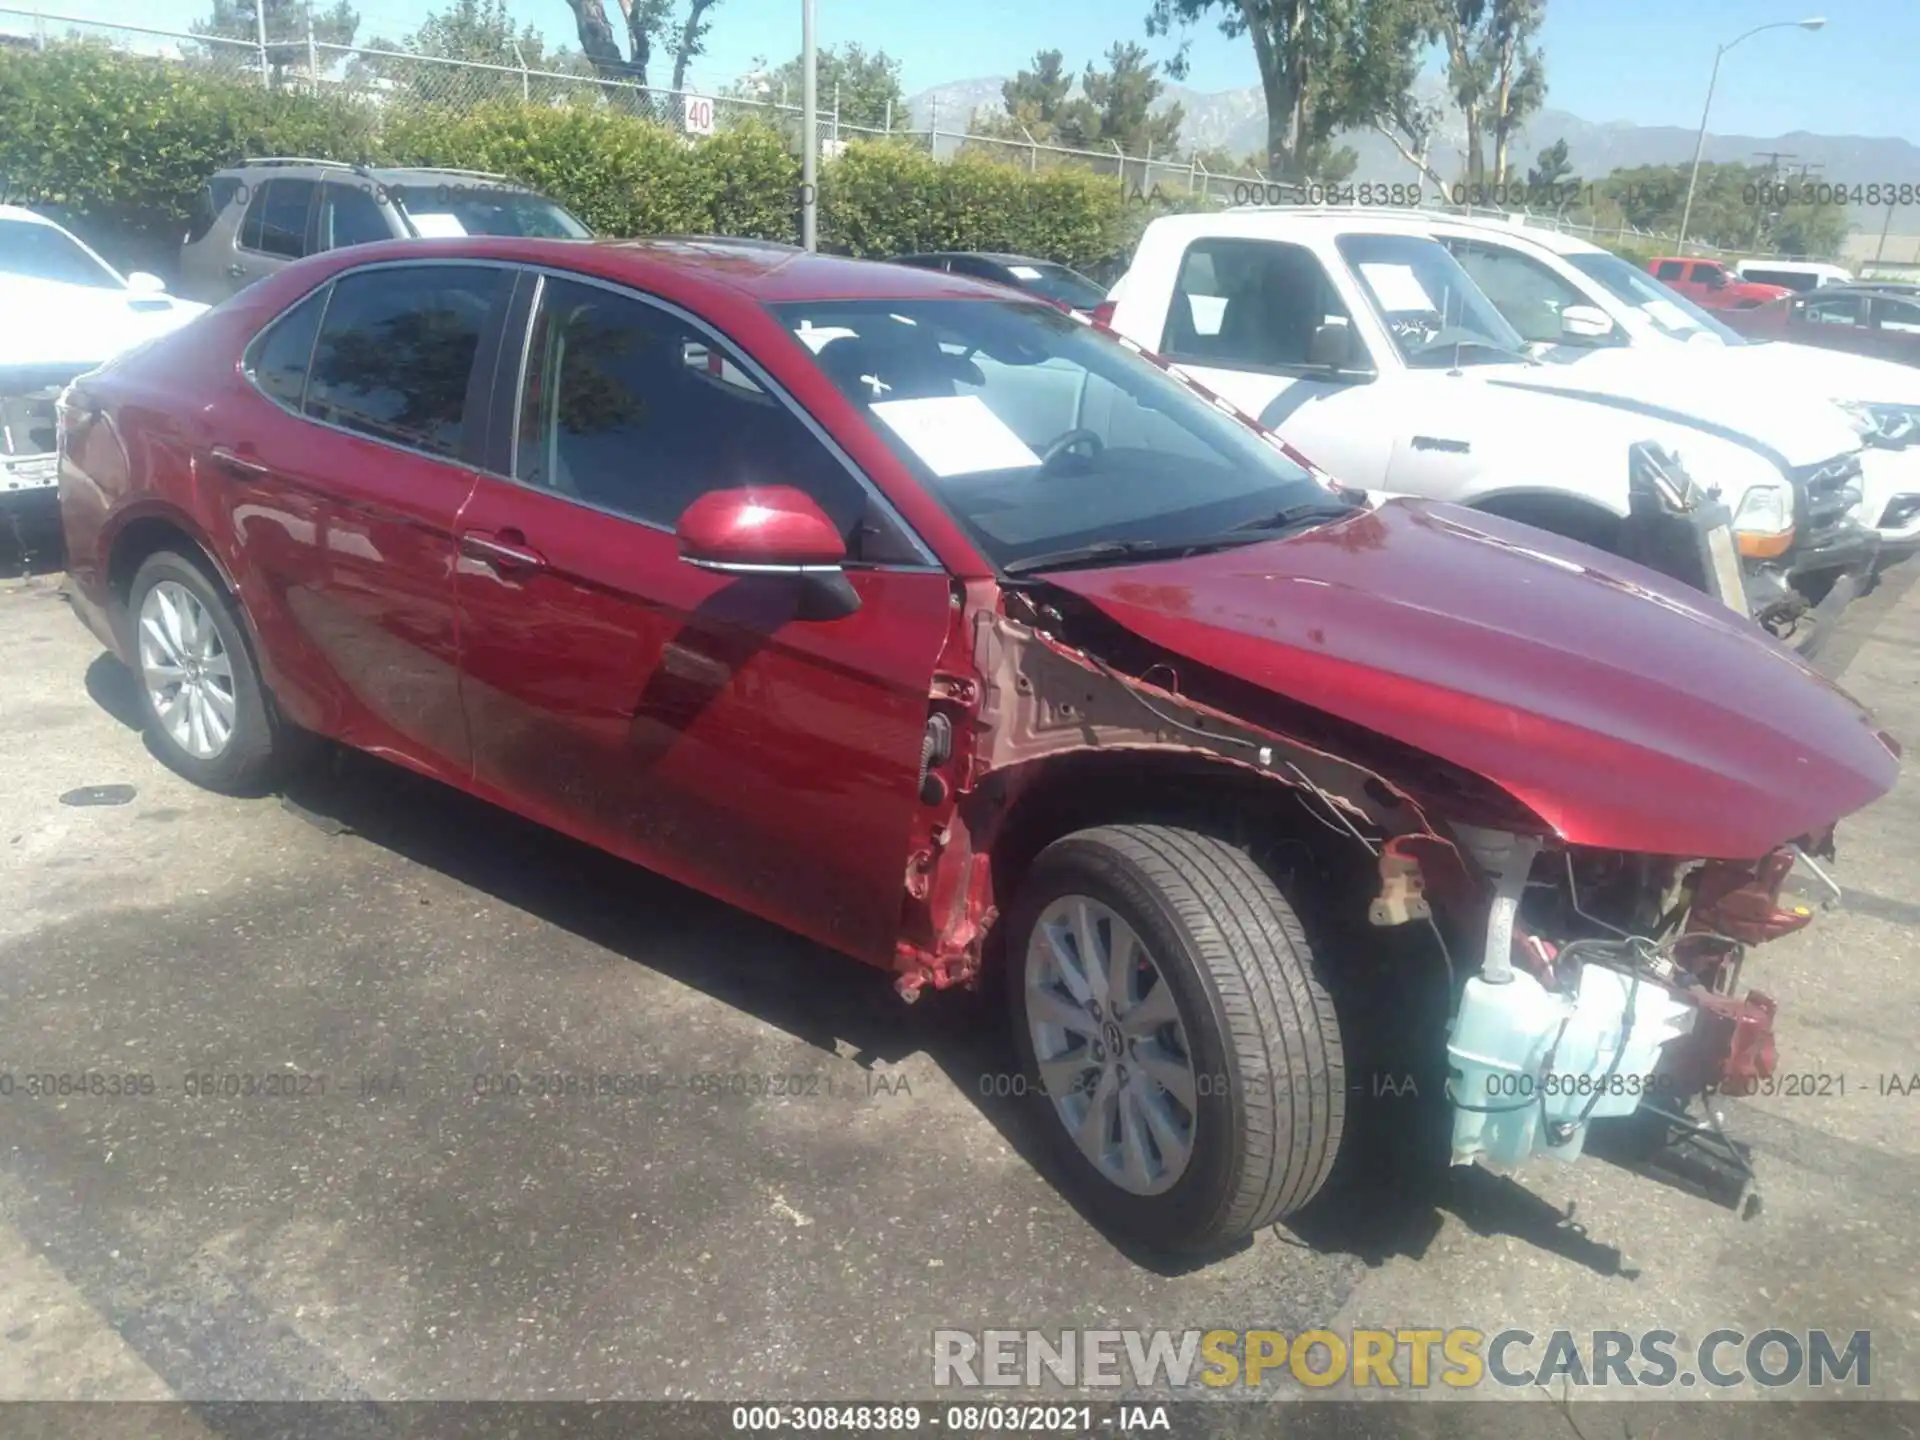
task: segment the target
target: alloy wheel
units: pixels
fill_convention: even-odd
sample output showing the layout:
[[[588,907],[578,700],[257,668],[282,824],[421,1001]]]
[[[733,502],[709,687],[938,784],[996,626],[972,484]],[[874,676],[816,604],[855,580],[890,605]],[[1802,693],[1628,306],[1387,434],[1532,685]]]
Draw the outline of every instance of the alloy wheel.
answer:
[[[1024,970],[1025,1015],[1042,1084],[1058,1118],[1087,1160],[1111,1183],[1132,1194],[1155,1195],[1174,1186],[1192,1157],[1198,1111],[1197,1083],[1191,1054],[1168,981],[1139,935],[1110,907],[1085,895],[1069,894],[1052,901],[1042,912],[1030,935]]]
[[[238,708],[232,664],[213,617],[199,597],[178,581],[161,579],[146,592],[141,604],[138,635],[141,674],[155,715],[168,736],[189,756],[210,761],[223,753],[232,739]]]

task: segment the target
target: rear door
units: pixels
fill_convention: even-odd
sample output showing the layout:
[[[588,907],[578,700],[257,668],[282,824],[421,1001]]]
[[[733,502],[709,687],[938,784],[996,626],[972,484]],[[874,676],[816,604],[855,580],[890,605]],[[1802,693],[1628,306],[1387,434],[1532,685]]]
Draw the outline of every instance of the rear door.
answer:
[[[951,582],[835,447],[794,408],[750,358],[689,314],[637,293],[549,274],[532,300],[524,364],[503,367],[494,406],[514,423],[462,516],[457,588],[462,640],[462,691],[482,790],[531,816],[866,959],[891,964],[935,660],[950,622]],[[682,562],[672,528],[688,504],[708,491],[759,484],[797,485],[816,500],[847,537],[858,610],[842,619],[803,619],[800,582],[785,576],[724,576]]]
[[[471,759],[459,700],[453,579],[455,522],[475,483],[470,457],[484,444],[485,385],[514,272],[504,266],[439,263],[390,264],[347,271],[279,319],[247,351],[245,379],[208,428],[213,441],[197,460],[214,484],[236,542],[243,592],[274,671],[275,687],[295,720],[458,783],[467,779]]]
[[[307,254],[311,213],[319,187],[313,179],[275,177],[256,186],[251,192],[239,229],[234,253],[226,260],[219,275],[227,294],[233,294]]]

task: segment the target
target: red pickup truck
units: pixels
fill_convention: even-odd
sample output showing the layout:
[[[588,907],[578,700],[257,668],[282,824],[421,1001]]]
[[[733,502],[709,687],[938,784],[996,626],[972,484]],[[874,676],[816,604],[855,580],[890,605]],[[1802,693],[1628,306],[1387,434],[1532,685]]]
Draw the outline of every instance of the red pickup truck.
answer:
[[[1647,268],[1654,277],[1702,307],[1717,310],[1749,309],[1793,293],[1789,288],[1744,280],[1719,261],[1676,257],[1662,257],[1650,261]]]

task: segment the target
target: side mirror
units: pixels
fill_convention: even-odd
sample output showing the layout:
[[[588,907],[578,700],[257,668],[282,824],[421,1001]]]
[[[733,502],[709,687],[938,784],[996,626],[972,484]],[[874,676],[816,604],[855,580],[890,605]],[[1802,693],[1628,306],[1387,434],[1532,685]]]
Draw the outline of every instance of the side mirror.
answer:
[[[1716,269],[1707,272],[1706,281],[1709,288],[1717,289],[1728,287],[1730,280],[1727,271]]]
[[[714,491],[698,498],[683,513],[675,529],[683,559],[702,568],[749,573],[796,573],[839,569],[846,559],[845,542],[813,498],[791,486],[769,486]]]
[[[1614,328],[1613,323],[1603,310],[1595,306],[1576,304],[1565,307],[1560,314],[1561,335],[1569,339],[1599,339],[1611,335]]]
[[[682,559],[697,567],[743,577],[781,577],[801,582],[797,619],[810,620],[841,619],[859,609],[860,599],[843,569],[847,550],[839,532],[811,496],[788,485],[715,490],[689,504],[675,528]]]
[[[165,281],[160,277],[149,272],[137,271],[126,275],[127,286],[130,292],[142,294],[164,294],[167,288]]]
[[[1309,344],[1308,361],[1312,366],[1340,373],[1349,373],[1368,369],[1368,357],[1363,343],[1351,324],[1324,324],[1315,328]]]

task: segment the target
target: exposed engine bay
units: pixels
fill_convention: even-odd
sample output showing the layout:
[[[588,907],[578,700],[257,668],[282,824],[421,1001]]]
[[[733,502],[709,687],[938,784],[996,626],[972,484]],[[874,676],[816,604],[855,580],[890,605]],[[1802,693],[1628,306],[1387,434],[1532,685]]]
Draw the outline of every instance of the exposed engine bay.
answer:
[[[1758,1209],[1751,1166],[1720,1128],[1710,1097],[1749,1088],[1774,1073],[1773,1000],[1740,984],[1745,949],[1803,928],[1814,911],[1780,897],[1788,872],[1799,865],[1830,886],[1811,857],[1831,853],[1831,827],[1752,861],[1686,859],[1568,844],[1482,778],[1365,729],[1245,686],[1209,667],[1139,643],[1069,594],[1045,589],[957,608],[953,664],[941,666],[921,785],[926,828],[916,837],[896,985],[903,997],[976,982],[999,909],[998,866],[1018,866],[1022,820],[1063,802],[1047,781],[1064,763],[1107,762],[1092,786],[1080,775],[1076,795],[1165,766],[1180,751],[1198,767],[1188,785],[1216,781],[1241,822],[1254,829],[1303,811],[1377,879],[1351,896],[1368,926],[1424,929],[1451,976],[1446,1044],[1453,1161],[1504,1169],[1539,1156],[1570,1162],[1583,1155],[1593,1123],[1638,1114],[1714,1152],[1745,1213]]]
[[[1797,860],[1824,882],[1824,872],[1797,846],[1782,847],[1758,863],[1680,862],[1654,857],[1544,849],[1532,838],[1457,826],[1457,833],[1494,885],[1480,970],[1462,984],[1447,1043],[1454,1161],[1506,1168],[1537,1155],[1571,1162],[1582,1155],[1592,1122],[1647,1113],[1713,1153],[1742,1182],[1735,1203],[1749,1217],[1759,1209],[1758,1187],[1744,1153],[1724,1133],[1711,1097],[1748,1090],[1775,1070],[1774,1000],[1757,990],[1739,991],[1745,947],[1800,929],[1814,917],[1809,906],[1781,904],[1780,889]]]

